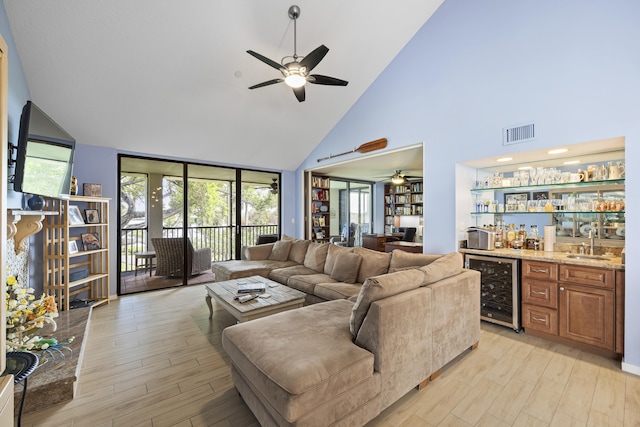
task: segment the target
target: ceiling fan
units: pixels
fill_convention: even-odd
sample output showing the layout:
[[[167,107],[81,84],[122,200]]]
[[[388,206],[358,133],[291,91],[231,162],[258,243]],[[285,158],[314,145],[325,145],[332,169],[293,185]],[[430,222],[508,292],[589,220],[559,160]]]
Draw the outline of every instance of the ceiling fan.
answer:
[[[404,174],[401,170],[395,170],[394,174],[390,176],[380,177],[381,178],[385,178],[390,179],[392,184],[397,185],[401,185],[407,183],[410,179],[419,178],[423,178],[419,176],[412,176]]]
[[[269,186],[265,187],[255,187],[261,189],[266,189],[268,188],[273,195],[278,194],[279,187],[277,178],[272,178],[272,182],[273,181]]]
[[[305,101],[305,83],[310,83],[322,85],[346,86],[348,82],[337,78],[316,74],[309,74],[318,64],[330,50],[326,46],[321,45],[306,56],[300,57],[297,54],[297,32],[296,23],[297,19],[300,15],[300,8],[296,5],[292,5],[288,11],[288,15],[294,22],[294,51],[293,56],[286,56],[278,63],[266,57],[251,50],[246,52],[268,65],[278,70],[282,73],[283,77],[266,81],[249,87],[249,89],[254,89],[278,83],[285,82],[288,86],[292,88],[295,95],[299,102]]]

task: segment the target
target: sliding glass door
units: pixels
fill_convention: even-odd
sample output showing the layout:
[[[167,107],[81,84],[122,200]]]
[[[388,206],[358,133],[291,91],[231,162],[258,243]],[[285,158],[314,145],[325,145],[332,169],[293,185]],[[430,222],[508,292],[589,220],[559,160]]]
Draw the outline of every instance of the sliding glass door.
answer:
[[[122,294],[212,280],[210,268],[211,261],[221,261],[240,258],[242,246],[255,244],[261,234],[279,236],[280,225],[279,194],[280,174],[276,173],[124,156],[120,156],[120,271],[117,291]]]
[[[348,246],[362,246],[362,234],[372,233],[372,183],[336,179],[331,177],[330,182],[330,191],[332,196],[332,200],[337,200],[338,204],[337,211],[332,212],[331,227],[331,234],[334,238],[338,238]]]

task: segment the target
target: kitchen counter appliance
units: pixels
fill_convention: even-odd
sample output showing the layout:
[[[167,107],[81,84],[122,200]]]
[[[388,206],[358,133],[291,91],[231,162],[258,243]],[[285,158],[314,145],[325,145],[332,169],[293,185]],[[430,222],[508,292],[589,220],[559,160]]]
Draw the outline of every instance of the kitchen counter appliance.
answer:
[[[495,231],[486,228],[478,227],[469,227],[467,230],[467,248],[472,249],[491,250],[495,250]]]

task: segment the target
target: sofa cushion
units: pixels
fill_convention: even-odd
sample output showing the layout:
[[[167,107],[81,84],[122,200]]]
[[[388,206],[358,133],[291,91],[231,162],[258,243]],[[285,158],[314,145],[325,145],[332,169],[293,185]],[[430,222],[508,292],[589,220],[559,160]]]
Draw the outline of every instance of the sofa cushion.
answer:
[[[354,248],[349,247],[345,247],[333,244],[330,244],[327,251],[327,255],[324,267],[324,273],[330,275],[332,274],[333,269],[335,262],[340,256],[342,254],[349,253],[353,253]]]
[[[414,253],[398,250],[394,250],[392,253],[391,259],[389,267],[389,272],[391,273],[405,269],[408,267],[414,267],[418,268],[429,264],[442,256],[441,254],[424,254]]]
[[[299,264],[303,264],[308,247],[310,241],[294,238],[286,235],[282,235],[282,240],[291,241],[291,247],[289,252],[288,259],[295,262]]]
[[[462,271],[463,266],[462,255],[456,252],[452,252],[439,258],[426,266],[420,268],[425,274],[423,282],[423,285],[427,285],[458,274]]]
[[[269,260],[282,261],[287,261],[289,253],[291,246],[291,241],[285,241],[281,240],[276,242],[275,242],[270,254],[268,257]]]
[[[335,283],[336,281],[329,276],[323,273],[317,273],[315,274],[310,274],[291,276],[287,282],[287,286],[288,286],[306,293],[309,294],[314,294],[316,284],[321,283]]]
[[[346,324],[353,304],[344,299],[308,306],[225,328],[222,335],[222,343],[234,366],[245,378],[250,378],[253,387],[280,415],[290,423],[295,421],[342,394],[346,399],[358,384],[369,382],[374,376],[374,358],[372,353],[354,344]],[[374,381],[368,386],[373,388],[369,396],[374,396],[379,390],[380,382]],[[295,357],[290,356],[295,347]]]
[[[369,278],[363,284],[351,314],[350,321],[350,331],[355,339],[372,302],[391,296],[413,289],[420,287],[423,283],[424,279],[424,272],[418,269],[413,269],[386,274]]]
[[[334,283],[319,283],[315,285],[314,292],[315,295],[326,300],[344,299],[355,298],[351,302],[355,302],[357,296],[361,289],[362,285],[360,284],[352,284],[341,282]]]
[[[385,253],[361,247],[356,247],[355,252],[362,256],[362,260],[356,281],[359,283],[363,283],[368,278],[388,273],[392,253]]]
[[[322,273],[324,270],[324,266],[326,259],[327,253],[330,243],[321,243],[311,242],[308,246],[304,261],[304,266],[314,270],[319,273]]]
[[[215,276],[215,280],[218,282],[257,275],[264,277],[269,277],[270,272],[274,269],[296,265],[291,261],[279,261],[267,260],[257,261],[235,260],[228,261],[218,262],[213,263],[211,269]]]
[[[330,275],[332,279],[341,282],[352,284],[356,282],[360,265],[362,261],[362,257],[358,254],[350,252],[342,253],[336,258]]]
[[[302,265],[292,265],[282,268],[274,269],[269,272],[268,278],[270,279],[286,285],[290,277],[297,275],[303,275],[318,274],[315,270],[305,267]],[[292,263],[292,261],[288,261]]]

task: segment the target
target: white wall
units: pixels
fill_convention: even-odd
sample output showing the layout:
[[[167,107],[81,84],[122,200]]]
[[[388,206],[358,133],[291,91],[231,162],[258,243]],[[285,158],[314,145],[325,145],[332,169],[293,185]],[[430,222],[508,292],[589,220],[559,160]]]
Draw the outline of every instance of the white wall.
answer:
[[[457,225],[455,221],[456,202],[455,163],[474,159],[620,136],[626,137],[626,201],[627,241],[640,241],[640,212],[640,171],[633,166],[640,164],[640,51],[637,44],[640,39],[640,2],[617,0],[612,1],[582,0],[524,2],[505,0],[487,0],[479,2],[447,0],[353,107],[300,167],[299,172],[314,165],[314,160],[358,143],[386,136],[389,149],[424,141],[424,201],[438,200],[437,210],[425,204],[425,246],[427,252],[448,252],[456,249]],[[640,288],[634,285],[640,278],[640,267],[629,262],[626,271],[626,336],[625,369],[640,373],[640,312],[634,308],[640,303]],[[535,121],[539,134],[537,141],[506,147],[502,145],[501,128]],[[639,259],[640,249],[635,245],[627,245],[627,259]]]

